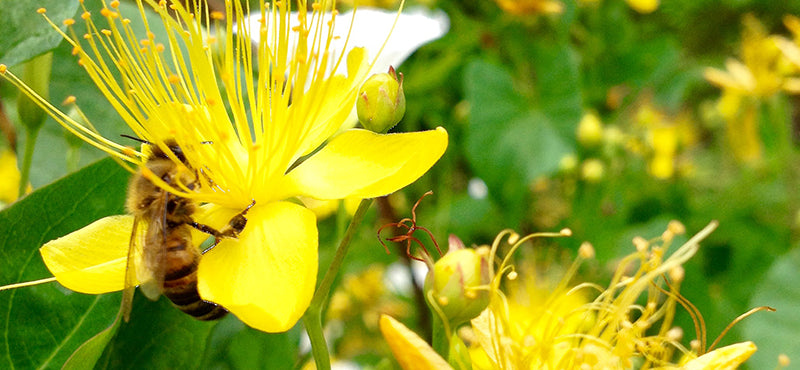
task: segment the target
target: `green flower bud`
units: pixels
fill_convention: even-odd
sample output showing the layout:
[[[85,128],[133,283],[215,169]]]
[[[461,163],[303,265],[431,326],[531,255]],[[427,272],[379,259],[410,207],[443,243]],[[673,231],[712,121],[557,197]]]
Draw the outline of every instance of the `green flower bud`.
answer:
[[[457,325],[477,317],[488,305],[490,296],[487,287],[490,282],[488,259],[490,252],[489,247],[480,247],[476,249],[455,247],[451,244],[451,248],[440,260],[436,262],[426,277],[424,290],[429,293],[428,298],[435,302],[427,302],[432,306],[437,306],[452,325]]]
[[[356,106],[357,110],[358,118],[363,127],[374,132],[385,133],[397,124],[402,118],[405,112],[405,108],[406,104],[402,86],[402,73],[398,79],[394,69],[390,67],[388,73],[384,73],[376,74],[367,79],[360,89]]]
[[[52,62],[52,51],[34,58],[23,64],[22,80],[40,96],[45,100],[49,100],[49,85]],[[22,123],[28,131],[37,131],[44,123],[46,116],[46,112],[41,108],[29,97],[25,94],[20,94],[17,103],[18,114]]]

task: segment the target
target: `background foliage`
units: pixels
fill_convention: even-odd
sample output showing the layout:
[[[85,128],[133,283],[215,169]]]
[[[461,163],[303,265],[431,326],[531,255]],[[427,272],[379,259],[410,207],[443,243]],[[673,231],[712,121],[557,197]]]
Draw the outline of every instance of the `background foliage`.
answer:
[[[757,160],[739,160],[734,138],[748,133],[730,129],[718,108],[721,91],[702,77],[705,66],[721,68],[727,58],[741,58],[745,15],[752,14],[769,34],[790,35],[782,23],[785,14],[800,14],[800,1],[676,0],[665,2],[654,13],[640,14],[622,0],[564,1],[562,14],[508,13],[493,2],[477,0],[432,0],[420,5],[443,9],[450,16],[451,30],[445,37],[418,50],[399,70],[404,73],[408,112],[396,130],[409,131],[444,126],[450,134],[450,146],[444,158],[426,176],[403,191],[377,203],[353,245],[329,312],[329,334],[336,357],[370,366],[391,367],[384,345],[375,339],[377,312],[390,312],[423,333],[427,331],[426,309],[411,290],[385,276],[405,275],[407,260],[400,249],[384,253],[374,234],[378,226],[410,215],[410,207],[427,189],[435,192],[418,208],[418,219],[442,244],[451,232],[469,244],[487,244],[504,227],[526,232],[572,228],[574,237],[551,242],[572,254],[584,239],[594,243],[598,260],[583,273],[604,282],[615,259],[631,250],[632,236],[658,236],[671,218],[682,221],[691,234],[715,218],[721,225],[688,265],[682,293],[702,310],[711,340],[734,318],[754,306],[771,305],[778,312],[757,314],[731,330],[722,343],[753,339],[760,349],[748,364],[752,368],[774,368],[779,352],[800,361],[796,332],[800,325],[798,228],[800,224],[797,112],[798,98],[782,91],[755,97],[757,130],[749,139],[762,143]],[[108,159],[89,165],[102,157],[99,151],[71,138],[55,122],[47,121],[37,142],[30,181],[34,192],[0,213],[0,285],[48,277],[37,250],[40,245],[106,215],[122,213],[128,173]],[[256,332],[230,316],[217,323],[199,323],[174,310],[164,301],[135,300],[133,322],[122,326],[101,355],[97,367],[118,368],[212,367],[217,368],[284,368],[301,361],[300,328],[276,336]],[[120,295],[88,296],[70,292],[54,283],[0,293],[0,368],[59,368],[79,345],[113,323]],[[0,1],[0,28],[11,31],[0,40],[0,62],[14,65],[55,46],[50,101],[59,102],[71,94],[107,138],[129,132],[62,44],[30,4],[41,3],[56,20],[75,13],[75,2],[37,0],[22,2]],[[321,269],[323,273],[346,219],[336,216],[320,221]],[[602,122],[599,142],[577,136],[579,123],[590,112]],[[673,170],[667,176],[655,169],[664,137],[675,137],[675,149],[666,160]],[[5,116],[17,122],[14,102],[17,92],[4,83],[0,87]],[[682,311],[678,317],[689,340],[695,336],[690,318]]]

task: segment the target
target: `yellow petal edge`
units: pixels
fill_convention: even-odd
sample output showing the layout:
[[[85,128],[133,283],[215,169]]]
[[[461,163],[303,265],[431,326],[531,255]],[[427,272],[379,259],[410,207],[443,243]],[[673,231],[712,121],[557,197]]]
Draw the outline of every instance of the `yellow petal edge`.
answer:
[[[452,369],[452,367],[421,338],[415,333],[393,318],[387,315],[381,315],[379,322],[379,327],[395,358],[403,369],[408,370],[413,369],[417,370],[436,369]]]
[[[322,200],[339,199],[349,197],[370,198],[389,194],[402,188],[415,181],[434,165],[447,149],[448,137],[446,130],[440,127],[434,130],[418,132],[389,134],[378,134],[370,131],[359,129],[348,130],[332,139],[326,146],[287,175],[287,188],[293,189],[289,195],[303,195]]]
[[[717,370],[736,369],[750,357],[757,349],[756,345],[750,341],[730,345],[716,349],[701,356],[687,362],[683,367],[684,370]]]
[[[47,267],[60,284],[73,291],[90,294],[99,294],[122,290],[124,286],[124,280],[127,257],[134,217],[129,215],[119,215],[102,218],[83,228],[57,239],[50,241],[40,248],[40,253]]]

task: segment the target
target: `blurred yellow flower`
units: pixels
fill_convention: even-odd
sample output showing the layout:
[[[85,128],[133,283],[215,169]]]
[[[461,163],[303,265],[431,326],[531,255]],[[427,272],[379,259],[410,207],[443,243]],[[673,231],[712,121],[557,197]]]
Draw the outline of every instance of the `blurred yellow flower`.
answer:
[[[645,14],[650,13],[654,11],[658,8],[660,1],[658,0],[625,0],[631,8],[640,13]]]
[[[555,0],[495,0],[499,7],[510,14],[519,15],[546,14],[555,14],[562,13],[564,8],[563,4],[559,1]]]
[[[717,104],[717,109],[726,121],[726,130],[730,147],[737,159],[745,163],[759,161],[762,157],[763,145],[759,129],[758,112],[763,100],[777,93],[786,92],[795,94],[800,93],[800,80],[797,76],[800,66],[800,49],[797,44],[781,36],[768,34],[763,25],[752,15],[748,13],[743,20],[744,27],[740,52],[741,61],[731,58],[725,62],[725,70],[706,68],[704,74],[705,79],[722,89],[722,95]],[[788,17],[784,20],[787,26],[795,35],[796,41],[800,28],[795,18]]]
[[[684,156],[698,140],[698,133],[691,115],[686,112],[681,112],[675,116],[671,116],[658,109],[651,102],[647,101],[638,108],[636,115],[636,122],[643,138],[638,139],[637,153],[646,157],[648,161],[648,172],[654,177],[661,179],[668,179],[673,177],[677,174],[687,174],[691,172],[685,169],[690,165]]]
[[[354,108],[357,90],[367,77],[371,63],[362,47],[338,56],[331,47],[336,16],[329,1],[300,2],[292,14],[290,2],[261,3],[259,23],[234,23],[233,19],[245,19],[240,2],[226,2],[227,19],[214,11],[207,17],[199,16],[176,1],[137,0],[139,15],[152,8],[168,33],[160,41],[145,22],[146,34],[137,36],[116,0],[108,2],[99,13],[104,25],[94,22],[98,15],[83,9],[86,32],[78,34],[71,18],[63,22],[69,30],[62,34],[83,67],[114,108],[138,137],[168,153],[178,169],[203,171],[194,189],[178,188],[152,176],[147,178],[169,193],[205,204],[195,221],[218,228],[255,200],[246,226],[237,239],[225,239],[203,256],[198,268],[198,290],[202,298],[222,305],[245,323],[262,331],[277,332],[292,328],[305,311],[314,293],[318,264],[318,239],[315,214],[295,201],[299,195],[323,200],[376,197],[394,192],[417,179],[435,163],[447,147],[447,132],[441,128],[425,132],[383,135],[356,129],[336,134]],[[131,234],[132,216],[114,216],[46,244],[40,251],[46,264],[61,284],[78,292],[99,293],[123,289],[128,242],[120,235]],[[110,154],[139,166],[147,176],[146,154],[109,140],[58,110],[0,65],[0,73],[28,95],[72,133]],[[182,149],[185,162],[168,147],[172,140]],[[346,74],[334,73],[340,65],[346,65]],[[43,8],[39,12],[58,30]],[[255,45],[250,38],[254,34],[261,35]]]
[[[0,183],[0,208],[2,208],[4,204],[9,204],[13,202],[17,199],[19,192],[19,184],[21,180],[21,175],[17,163],[17,159],[16,154],[11,150],[6,148],[1,150],[0,151],[0,178],[4,179]]]

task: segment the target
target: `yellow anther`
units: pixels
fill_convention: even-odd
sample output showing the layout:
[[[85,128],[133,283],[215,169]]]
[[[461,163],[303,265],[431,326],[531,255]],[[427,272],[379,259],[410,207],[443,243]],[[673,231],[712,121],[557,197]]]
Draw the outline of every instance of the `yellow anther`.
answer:
[[[41,14],[45,14],[46,13],[46,9],[42,7],[37,9],[37,13]]]
[[[561,229],[559,233],[564,236],[568,236],[566,237],[572,236],[572,230],[568,228]]]
[[[595,251],[591,243],[587,242],[584,242],[580,245],[578,253],[579,254],[581,258],[587,259],[591,259],[595,257]]]
[[[163,52],[165,50],[165,46],[161,43],[157,43],[159,44],[156,44],[155,48],[157,52]]]
[[[212,11],[210,14],[211,18],[215,20],[223,20],[225,19],[225,15],[221,12],[217,11]]]
[[[71,95],[70,95],[63,101],[62,105],[70,105],[75,103],[76,101],[76,97]]]
[[[5,74],[7,70],[7,66],[4,64],[0,64],[0,74]]]
[[[87,20],[91,17],[91,13],[87,11],[86,11],[82,13],[81,18],[85,20]]]
[[[68,18],[63,21],[63,23],[64,25],[69,26],[76,24],[75,23],[74,19]]]
[[[110,6],[115,9],[119,7],[120,3],[119,1],[115,0],[114,0],[110,2]]]
[[[137,155],[137,152],[132,148],[126,146],[126,147],[123,148],[121,152],[125,155],[131,157],[133,157]]]
[[[77,55],[80,51],[81,49],[80,48],[76,46],[75,48],[74,46],[71,52],[72,55]]]
[[[106,29],[102,29],[101,32],[102,33],[107,36],[111,36],[112,34],[112,32],[110,30]]]
[[[140,39],[140,45],[145,46],[145,47],[150,45],[150,40],[146,39],[142,39],[141,41]]]
[[[649,244],[645,239],[639,236],[635,237],[634,237],[632,241],[637,250],[637,251],[641,252],[646,250],[648,248]]]
[[[100,14],[105,17],[110,17],[112,12],[107,8],[103,8],[100,10]]]
[[[205,100],[208,105],[211,106],[215,105],[216,103],[216,101],[212,98],[208,98]]]
[[[670,278],[673,282],[682,282],[685,276],[685,271],[683,267],[681,266],[677,266],[671,269],[670,269],[668,273]]]

